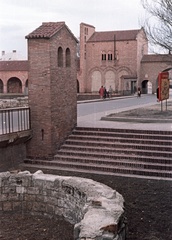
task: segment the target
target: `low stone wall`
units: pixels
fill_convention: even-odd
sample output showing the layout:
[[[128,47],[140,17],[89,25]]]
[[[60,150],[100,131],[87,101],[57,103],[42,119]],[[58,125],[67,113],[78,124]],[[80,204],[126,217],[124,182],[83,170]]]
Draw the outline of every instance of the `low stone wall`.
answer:
[[[8,99],[0,99],[0,109],[10,108],[21,107],[28,107],[28,98],[27,96],[25,97],[20,97]]]
[[[0,174],[0,211],[9,211],[30,213],[34,215],[45,215],[51,217],[56,215],[63,216],[68,221],[74,225],[74,240],[89,240],[93,239],[98,240],[122,240],[126,239],[126,226],[123,207],[124,201],[123,197],[119,193],[107,186],[89,179],[75,177],[71,177],[43,174],[40,170],[33,174],[27,171],[16,173],[5,172]]]

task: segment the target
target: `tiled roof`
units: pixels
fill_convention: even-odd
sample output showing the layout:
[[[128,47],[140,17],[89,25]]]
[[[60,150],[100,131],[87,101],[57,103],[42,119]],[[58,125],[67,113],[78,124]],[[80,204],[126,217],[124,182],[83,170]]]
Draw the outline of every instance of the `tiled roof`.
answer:
[[[89,38],[88,42],[103,42],[114,41],[114,40],[118,41],[131,40],[136,40],[137,35],[140,30],[123,30],[119,31],[112,31],[100,32],[96,32]]]
[[[66,25],[65,22],[43,22],[41,26],[36,29],[25,37],[26,39],[30,39],[31,37],[31,39],[36,38],[36,39],[43,38],[49,39],[50,38],[65,26],[68,30],[73,36],[77,42],[78,42],[78,41],[70,30]]]
[[[50,38],[62,28],[65,24],[65,22],[48,22],[44,23],[43,21],[42,25],[37,28],[32,32],[26,36],[27,39],[32,38]]]
[[[0,61],[0,71],[28,71],[29,69],[29,62],[27,61]]]
[[[141,61],[142,62],[172,62],[172,55],[168,54],[147,54],[149,55],[144,55]]]

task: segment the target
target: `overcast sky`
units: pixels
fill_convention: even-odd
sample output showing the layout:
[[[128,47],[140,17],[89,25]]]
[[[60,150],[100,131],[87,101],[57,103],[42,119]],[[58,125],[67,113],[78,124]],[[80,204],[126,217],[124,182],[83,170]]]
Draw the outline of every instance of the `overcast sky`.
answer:
[[[141,27],[141,23],[144,18],[144,11],[140,2],[140,0],[0,0],[0,55],[3,50],[7,53],[16,50],[24,56],[27,57],[27,41],[24,37],[42,24],[42,22],[55,22],[64,21],[76,37],[79,37],[79,24],[82,22],[92,25],[96,28],[96,31],[109,31],[118,30],[137,29]]]

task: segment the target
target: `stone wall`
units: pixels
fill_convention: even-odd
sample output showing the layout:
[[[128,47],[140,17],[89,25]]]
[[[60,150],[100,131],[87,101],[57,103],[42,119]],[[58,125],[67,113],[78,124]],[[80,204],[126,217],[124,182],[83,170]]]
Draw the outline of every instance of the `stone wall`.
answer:
[[[28,97],[16,97],[18,98],[6,99],[0,99],[0,109],[10,108],[23,107],[28,107]]]
[[[33,174],[27,171],[16,173],[5,172],[0,174],[0,212],[12,211],[15,212],[26,212],[35,215],[46,215],[50,217],[57,215],[62,216],[68,221],[74,225],[74,239],[77,240],[92,240],[90,239],[101,240],[109,239],[118,240],[122,240],[126,239],[126,226],[123,207],[124,201],[123,197],[119,193],[107,186],[89,179],[75,177],[71,177],[43,174],[40,170]]]

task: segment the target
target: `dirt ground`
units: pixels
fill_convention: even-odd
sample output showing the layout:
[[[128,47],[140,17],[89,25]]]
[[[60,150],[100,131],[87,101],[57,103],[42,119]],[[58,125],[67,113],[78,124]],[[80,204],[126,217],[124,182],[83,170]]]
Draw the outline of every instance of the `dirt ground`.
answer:
[[[59,217],[60,218],[54,219],[50,219],[46,217],[40,216],[35,216],[20,214],[16,214],[4,213],[0,215],[0,240],[73,240],[73,225],[72,225]]]
[[[172,238],[172,181],[154,180],[141,179],[124,177],[108,176],[84,174],[78,174],[77,176],[87,177],[107,185],[115,189],[122,194],[125,200],[125,205],[128,222],[128,240],[171,240]],[[2,214],[0,217],[0,240],[73,240],[73,226],[61,219],[49,219],[41,217],[30,216],[26,216],[19,214],[14,215],[6,214]]]

